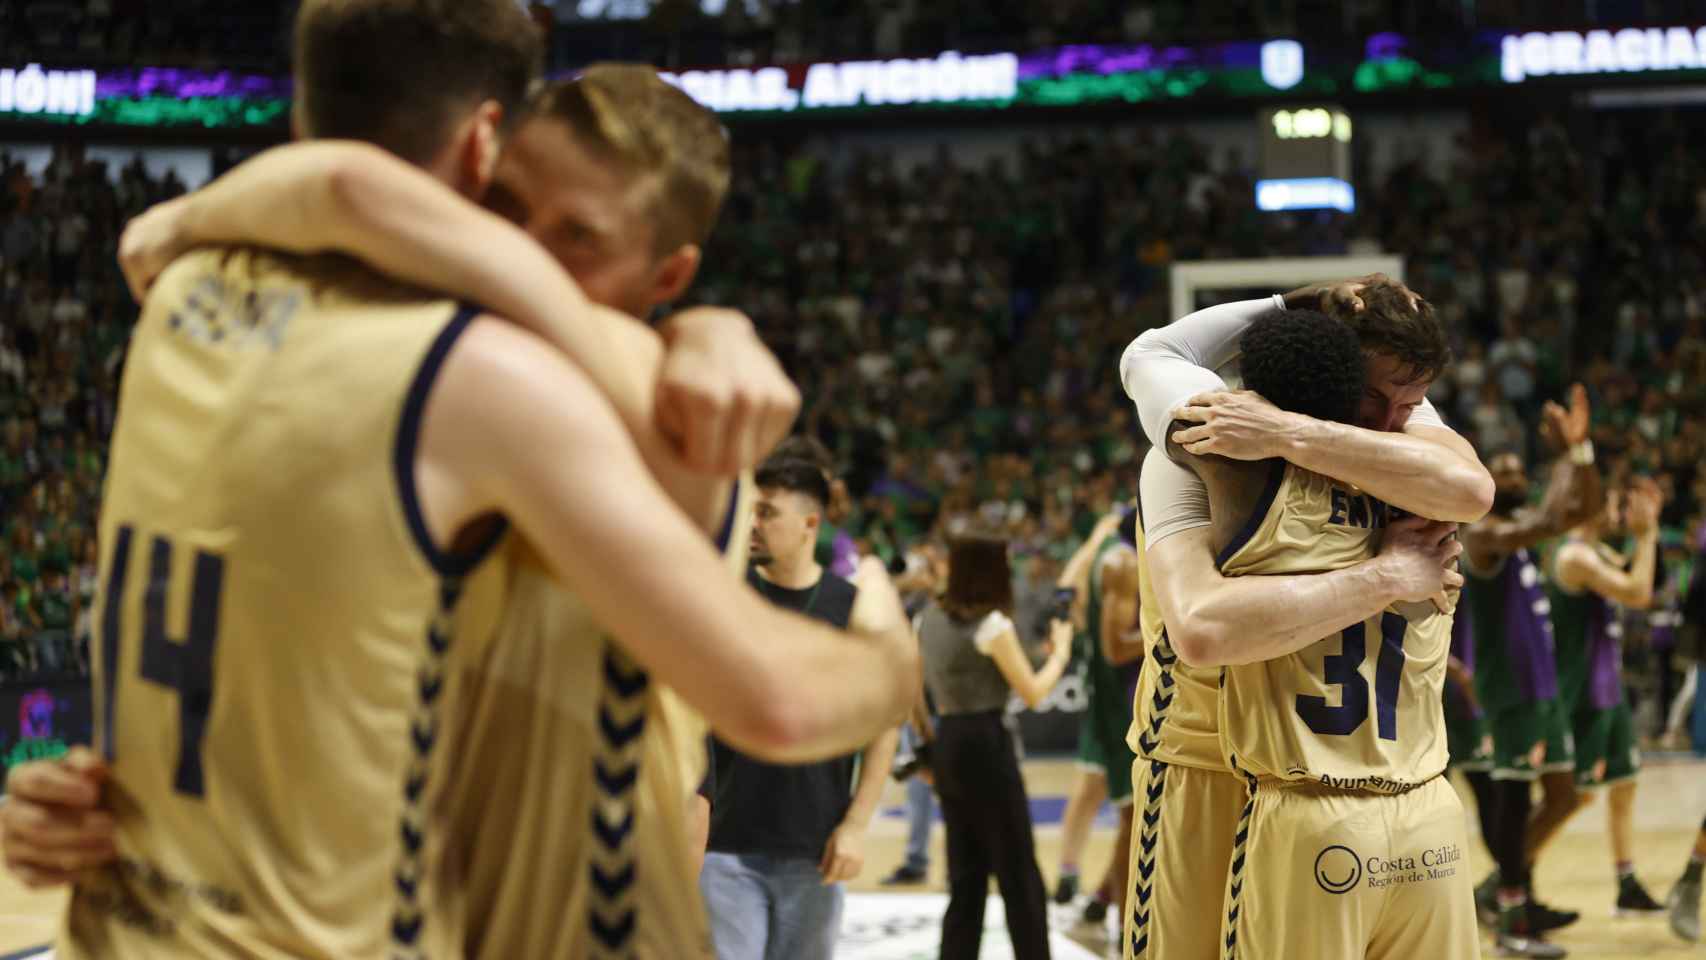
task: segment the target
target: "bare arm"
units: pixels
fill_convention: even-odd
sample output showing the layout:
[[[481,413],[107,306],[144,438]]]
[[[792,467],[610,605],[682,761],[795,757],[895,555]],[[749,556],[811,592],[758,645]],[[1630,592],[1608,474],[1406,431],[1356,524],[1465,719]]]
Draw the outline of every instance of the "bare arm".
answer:
[[[297,253],[336,251],[358,257],[388,276],[472,301],[537,333],[585,370],[631,428],[654,423],[666,351],[657,334],[636,318],[588,301],[576,283],[548,252],[518,227],[458,195],[424,171],[372,145],[345,141],[321,141],[278,147],[246,162],[206,187],[148,212],[126,229],[120,255],[134,287],[145,283],[187,244],[228,243],[260,245]],[[739,451],[678,450],[663,437],[635,431],[648,464],[677,498],[704,490],[683,477],[689,459],[697,469],[724,457],[717,472],[730,473],[754,463],[765,454],[756,438],[781,439],[798,409],[798,396],[744,317],[729,310],[694,310],[672,318],[672,335],[715,337],[721,350],[740,349],[748,403],[762,406],[763,429],[728,439]],[[682,370],[686,387],[667,396],[671,403],[694,405],[690,414],[714,419],[727,412],[703,405],[732,402],[701,364]],[[699,438],[702,432],[682,425],[688,437]],[[703,499],[714,504],[725,499],[711,492]]]
[[[1493,505],[1494,482],[1466,440],[1448,427],[1410,424],[1403,433],[1384,432],[1284,413],[1292,428],[1277,434],[1275,455],[1314,472],[1353,484],[1377,498],[1410,513],[1439,520],[1468,523],[1481,519]]]
[[[1398,560],[1388,553],[1337,571],[1304,575],[1224,577],[1216,566],[1210,528],[1197,528],[1176,535],[1149,548],[1149,566],[1169,638],[1181,659],[1194,666],[1232,665],[1259,662],[1293,653],[1415,595]]]
[[[1634,554],[1628,570],[1608,561],[1590,544],[1574,540],[1568,542],[1559,550],[1555,563],[1558,580],[1564,586],[1574,590],[1587,589],[1631,609],[1644,610],[1652,607],[1658,550],[1658,518],[1663,499],[1662,493],[1654,482],[1648,479],[1639,483],[1627,497],[1627,513],[1630,531],[1637,538]]]
[[[1041,670],[1034,672],[1019,643],[1016,632],[1011,628],[1006,629],[993,639],[989,653],[1014,692],[1028,707],[1035,708],[1045,699],[1059,681],[1070,659],[1071,625],[1065,621],[1056,620],[1051,623],[1051,649],[1049,658]]]
[[[482,317],[464,332],[443,363],[427,407],[415,473],[428,528],[441,546],[473,519],[495,512],[509,517],[540,553],[559,582],[586,601],[597,622],[621,640],[637,661],[698,709],[725,741],[757,757],[776,762],[799,762],[838,755],[865,745],[901,720],[919,684],[918,651],[891,583],[863,572],[854,613],[860,627],[848,633],[772,606],[738,579],[706,539],[669,501],[606,401],[574,366],[513,325]],[[574,469],[564,469],[561,451],[574,451]]]
[[[1103,566],[1101,584],[1102,596],[1101,623],[1096,625],[1102,654],[1109,663],[1117,666],[1132,662],[1144,656],[1143,639],[1138,624],[1140,605],[1139,561],[1134,551],[1122,550],[1111,551]]]
[[[1543,501],[1537,508],[1521,510],[1512,518],[1489,517],[1464,529],[1463,539],[1470,562],[1477,568],[1486,569],[1494,565],[1496,558],[1561,535],[1589,520],[1604,504],[1600,475],[1596,466],[1573,464],[1566,456],[1556,463]]]
[[[1088,538],[1074,553],[1062,570],[1056,582],[1057,587],[1082,591],[1086,587],[1093,559],[1104,541],[1117,530],[1119,518],[1118,513],[1110,513],[1099,521]]]
[[[899,729],[890,729],[873,741],[862,753],[860,776],[843,823],[855,825],[862,830],[868,827],[877,811],[887,779],[892,768],[899,741]]]
[[[831,834],[820,860],[820,872],[826,884],[855,879],[863,868],[865,835],[876,810],[898,745],[898,730],[891,729],[874,741],[862,754],[859,780],[844,819]]]
[[[1409,413],[1404,432],[1379,431],[1283,411],[1257,393],[1242,391],[1200,394],[1174,412],[1185,424],[1168,438],[1192,455],[1218,455],[1245,462],[1279,457],[1314,472],[1350,483],[1397,507],[1417,515],[1454,522],[1474,522],[1491,508],[1495,488],[1491,476],[1466,440],[1442,424],[1431,410],[1419,408]]]
[[[1076,550],[1063,569],[1056,582],[1056,587],[1060,589],[1070,589],[1074,591],[1072,610],[1074,623],[1080,625],[1083,621],[1091,566],[1097,552],[1108,537],[1118,529],[1119,514],[1115,512],[1103,517],[1083,544]]]
[[[1586,589],[1631,609],[1644,610],[1651,606],[1653,597],[1653,579],[1657,548],[1657,533],[1653,532],[1641,538],[1636,547],[1634,563],[1628,570],[1618,568],[1599,555],[1590,545],[1574,540],[1560,548],[1555,563],[1560,584],[1573,590]]]

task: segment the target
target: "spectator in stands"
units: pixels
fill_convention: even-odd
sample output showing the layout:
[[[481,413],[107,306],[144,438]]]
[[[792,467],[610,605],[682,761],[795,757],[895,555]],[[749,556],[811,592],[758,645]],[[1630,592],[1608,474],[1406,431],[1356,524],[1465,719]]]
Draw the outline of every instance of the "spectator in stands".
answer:
[[[53,568],[44,577],[39,602],[41,627],[34,644],[39,667],[43,672],[57,673],[69,663],[70,637],[76,613],[74,598],[71,593],[65,572]]]

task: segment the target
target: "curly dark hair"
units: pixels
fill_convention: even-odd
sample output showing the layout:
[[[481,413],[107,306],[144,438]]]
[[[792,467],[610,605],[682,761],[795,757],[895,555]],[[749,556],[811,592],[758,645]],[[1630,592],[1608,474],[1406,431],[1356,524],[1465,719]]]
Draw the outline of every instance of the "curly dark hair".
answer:
[[[1329,307],[1333,315],[1348,325],[1357,334],[1364,353],[1389,355],[1398,359],[1406,370],[1404,382],[1412,384],[1433,381],[1444,371],[1452,359],[1448,338],[1430,303],[1418,297],[1414,307],[1411,301],[1413,294],[1395,283],[1377,282],[1365,286],[1358,294],[1364,309],[1355,312]]]
[[[1365,382],[1363,346],[1349,325],[1314,310],[1274,310],[1259,316],[1241,336],[1243,384],[1282,409],[1329,421],[1355,422]]]

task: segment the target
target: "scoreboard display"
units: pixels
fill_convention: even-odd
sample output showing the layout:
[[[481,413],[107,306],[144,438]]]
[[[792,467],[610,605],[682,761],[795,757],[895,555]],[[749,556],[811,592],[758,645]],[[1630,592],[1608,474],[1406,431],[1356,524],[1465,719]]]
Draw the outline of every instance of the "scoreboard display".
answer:
[[[1263,109],[1258,116],[1260,147],[1259,178],[1255,187],[1257,207],[1267,211],[1318,209],[1337,209],[1347,213],[1355,210],[1355,195],[1349,179],[1349,150],[1353,133],[1352,121],[1342,108],[1328,105],[1298,105]]]

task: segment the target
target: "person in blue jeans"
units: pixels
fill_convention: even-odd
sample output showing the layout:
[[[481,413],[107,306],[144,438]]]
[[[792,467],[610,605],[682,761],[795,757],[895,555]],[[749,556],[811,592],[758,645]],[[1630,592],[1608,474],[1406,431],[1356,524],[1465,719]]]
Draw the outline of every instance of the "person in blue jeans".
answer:
[[[885,886],[896,886],[922,884],[928,878],[929,858],[929,841],[935,814],[934,796],[928,768],[916,770],[905,782],[905,806],[908,831],[904,862],[880,882]],[[910,723],[901,728],[900,749],[902,755],[915,755],[922,742]]]
[[[844,902],[842,882],[857,876],[863,866],[865,837],[893,761],[898,733],[890,730],[859,754],[806,765],[782,766],[759,762],[712,738],[710,770],[701,791],[710,802],[710,827],[700,881],[718,960],[826,960],[833,955]],[[819,527],[830,496],[829,483],[820,467],[800,459],[771,459],[759,469],[749,584],[776,604],[841,627],[849,623],[858,594],[854,584],[823,569],[813,557]]]

